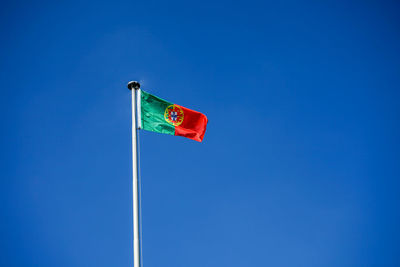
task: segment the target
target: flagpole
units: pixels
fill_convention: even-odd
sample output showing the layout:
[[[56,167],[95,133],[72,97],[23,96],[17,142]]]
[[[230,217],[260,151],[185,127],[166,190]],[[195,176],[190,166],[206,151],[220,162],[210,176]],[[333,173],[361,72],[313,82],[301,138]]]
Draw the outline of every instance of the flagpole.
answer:
[[[140,88],[140,83],[135,81],[130,81],[127,86],[131,90],[132,102],[132,161],[133,171],[132,186],[133,192],[132,196],[133,210],[133,259],[134,263],[133,267],[140,267],[140,247],[139,224],[139,216],[138,181],[138,163],[137,156],[138,152],[137,139],[137,132],[138,126],[136,113],[137,105],[137,101],[136,96]]]

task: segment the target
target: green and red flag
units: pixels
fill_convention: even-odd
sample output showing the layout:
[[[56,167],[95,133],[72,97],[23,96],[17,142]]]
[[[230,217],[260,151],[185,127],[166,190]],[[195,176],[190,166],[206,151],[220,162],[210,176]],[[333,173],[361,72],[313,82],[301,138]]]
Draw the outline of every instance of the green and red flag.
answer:
[[[144,91],[140,89],[141,93],[140,101],[141,121],[141,128],[145,130],[173,135],[186,137],[200,142],[202,141],[205,133],[208,120],[204,114],[167,101]]]

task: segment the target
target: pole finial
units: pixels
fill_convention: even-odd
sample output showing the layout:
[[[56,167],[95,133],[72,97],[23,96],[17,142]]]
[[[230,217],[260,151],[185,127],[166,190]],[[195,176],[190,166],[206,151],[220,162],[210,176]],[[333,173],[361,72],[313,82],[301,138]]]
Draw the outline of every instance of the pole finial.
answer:
[[[138,90],[140,87],[140,83],[136,81],[130,81],[127,85],[128,89],[132,90],[133,89]]]

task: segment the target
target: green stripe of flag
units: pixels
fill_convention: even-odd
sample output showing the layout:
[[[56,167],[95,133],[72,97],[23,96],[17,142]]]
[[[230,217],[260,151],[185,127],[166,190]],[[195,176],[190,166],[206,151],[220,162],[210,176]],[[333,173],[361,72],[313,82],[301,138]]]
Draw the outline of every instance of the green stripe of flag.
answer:
[[[175,134],[175,128],[172,124],[167,123],[164,117],[164,113],[166,109],[169,105],[173,105],[174,104],[141,90],[141,108],[142,128],[145,130],[151,131],[173,135]]]

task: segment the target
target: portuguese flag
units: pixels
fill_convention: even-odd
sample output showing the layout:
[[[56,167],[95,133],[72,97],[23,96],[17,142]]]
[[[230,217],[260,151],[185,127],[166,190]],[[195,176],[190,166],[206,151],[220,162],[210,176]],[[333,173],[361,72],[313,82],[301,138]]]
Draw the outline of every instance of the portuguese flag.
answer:
[[[141,114],[141,128],[145,130],[161,133],[186,137],[201,142],[203,139],[205,133],[208,120],[204,114],[167,101],[141,90],[141,101],[140,106]]]

